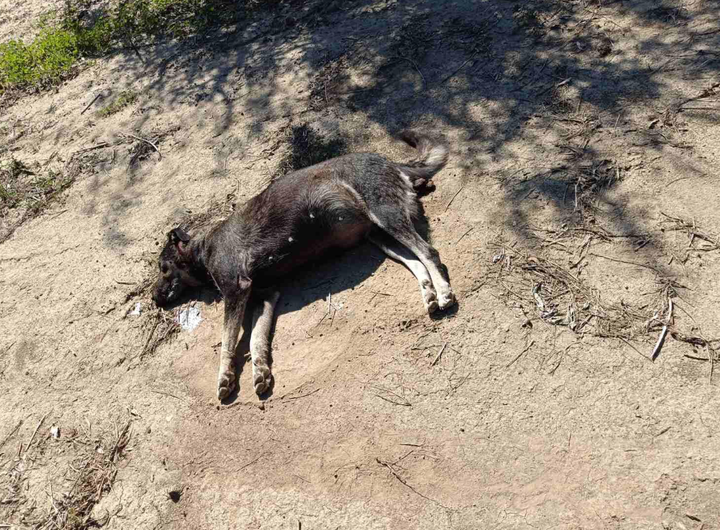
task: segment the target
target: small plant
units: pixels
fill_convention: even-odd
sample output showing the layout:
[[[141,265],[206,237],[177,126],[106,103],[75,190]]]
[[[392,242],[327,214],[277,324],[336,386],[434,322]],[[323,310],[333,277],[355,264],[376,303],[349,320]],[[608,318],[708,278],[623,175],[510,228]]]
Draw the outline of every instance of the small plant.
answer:
[[[42,30],[36,39],[31,43],[26,45],[21,41],[12,40],[7,43],[0,45],[0,91],[15,86],[34,85],[57,82],[73,66],[79,54],[76,36],[72,33],[60,28],[47,28]]]
[[[34,174],[21,162],[13,157],[0,163],[0,213],[4,213],[7,209],[15,207],[20,200],[20,194],[18,190],[20,177],[24,174]]]
[[[4,216],[11,209],[21,206],[25,206],[34,213],[38,213],[59,193],[65,189],[72,183],[72,179],[59,172],[49,169],[42,174],[36,173],[14,157],[0,163],[0,215]]]
[[[124,91],[112,102],[97,112],[98,117],[107,117],[120,111],[126,107],[133,104],[138,98],[138,93],[129,89],[128,91]]]
[[[16,192],[15,192],[4,184],[0,182],[0,204],[14,204],[17,196]]]
[[[62,173],[50,169],[43,175],[38,177],[27,185],[23,187],[21,198],[31,212],[36,215],[42,212],[53,199],[72,184],[72,178],[66,178]]]

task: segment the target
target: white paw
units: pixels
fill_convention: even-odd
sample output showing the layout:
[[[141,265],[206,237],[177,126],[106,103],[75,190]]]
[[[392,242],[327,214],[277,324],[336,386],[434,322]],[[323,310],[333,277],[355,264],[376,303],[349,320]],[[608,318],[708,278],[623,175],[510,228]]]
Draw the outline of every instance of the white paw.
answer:
[[[446,309],[452,306],[456,303],[456,299],[454,293],[449,288],[446,292],[442,293],[439,297],[438,304],[439,302],[439,308],[442,310]]]
[[[433,313],[438,309],[438,305],[437,296],[431,282],[427,281],[421,284],[421,290],[423,298],[424,303],[428,313]]]
[[[272,375],[270,369],[267,365],[253,365],[253,381],[255,392],[259,396],[265,393],[268,389],[272,380]]]
[[[234,389],[235,387],[235,375],[234,371],[230,369],[220,373],[218,377],[218,384],[217,395],[219,400],[227,399]]]
[[[423,293],[424,302],[428,313],[433,313],[439,308],[436,293],[432,290],[425,290]]]

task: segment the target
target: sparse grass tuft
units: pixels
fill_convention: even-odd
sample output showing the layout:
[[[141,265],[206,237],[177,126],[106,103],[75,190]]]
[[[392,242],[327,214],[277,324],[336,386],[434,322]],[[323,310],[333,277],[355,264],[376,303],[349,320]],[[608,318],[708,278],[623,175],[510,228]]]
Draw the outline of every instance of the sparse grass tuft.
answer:
[[[121,92],[116,99],[96,113],[98,117],[107,117],[116,113],[122,110],[126,107],[133,104],[138,98],[138,93],[131,90]]]
[[[4,226],[5,230],[0,233],[0,243],[9,238],[17,227],[27,220],[37,216],[73,182],[73,178],[50,168],[42,169],[38,167],[32,169],[13,157],[0,161],[0,221],[0,227]],[[9,215],[11,210],[17,210],[17,214]]]
[[[11,157],[10,159],[0,162],[0,213],[4,215],[7,209],[16,207],[23,197],[21,179],[23,175],[34,175],[33,171],[20,161]]]
[[[55,196],[70,185],[72,181],[59,172],[49,169],[42,174],[38,174],[16,159],[12,158],[0,163],[0,216],[4,216],[8,210],[22,205],[34,213],[39,213],[48,203]]]

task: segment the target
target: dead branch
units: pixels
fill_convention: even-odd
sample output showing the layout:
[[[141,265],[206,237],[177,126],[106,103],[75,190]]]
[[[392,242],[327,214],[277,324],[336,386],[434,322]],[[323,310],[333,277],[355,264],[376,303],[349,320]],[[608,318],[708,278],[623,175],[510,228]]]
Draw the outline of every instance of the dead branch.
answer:
[[[0,449],[4,446],[7,441],[14,435],[23,423],[23,420],[20,420],[18,423],[8,434],[0,443]]]
[[[462,192],[464,188],[464,183],[460,188],[453,196],[448,203],[445,209],[446,213],[447,212],[452,203],[458,195]]]
[[[35,429],[25,449],[26,454],[27,452],[30,448],[37,433],[42,424],[45,420],[49,414],[49,412],[48,411],[41,419]]]
[[[80,114],[83,115],[95,102],[96,100],[103,94],[99,93],[93,99],[83,110]]]

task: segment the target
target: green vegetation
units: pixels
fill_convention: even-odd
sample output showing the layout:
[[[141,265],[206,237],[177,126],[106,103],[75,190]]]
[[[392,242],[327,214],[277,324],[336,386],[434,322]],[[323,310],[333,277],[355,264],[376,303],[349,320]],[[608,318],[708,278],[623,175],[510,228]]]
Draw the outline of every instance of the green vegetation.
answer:
[[[59,29],[44,29],[33,42],[27,45],[20,41],[13,41],[0,45],[0,89],[5,89],[9,87],[58,81],[73,66],[79,54],[76,36],[70,32]]]
[[[92,11],[92,0],[68,0],[60,13],[48,12],[37,21],[42,29],[32,42],[28,43],[18,40],[0,44],[0,94],[10,89],[50,86],[68,77],[80,58],[101,56],[109,52],[113,46],[127,46],[137,49],[137,44],[161,37],[181,38],[196,34],[212,27],[231,25],[241,19],[244,12],[260,2],[246,4],[229,0],[123,0],[104,11]]]
[[[116,113],[135,102],[138,97],[138,93],[131,90],[120,92],[116,99],[96,113],[98,117],[106,117]]]
[[[23,174],[32,174],[32,172],[21,162],[14,158],[9,159],[0,164],[0,211],[4,212],[7,209],[16,206],[19,201],[19,194],[16,188],[16,183]]]

